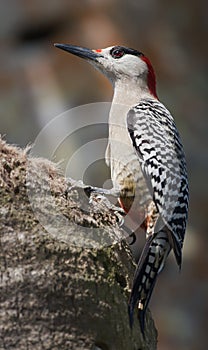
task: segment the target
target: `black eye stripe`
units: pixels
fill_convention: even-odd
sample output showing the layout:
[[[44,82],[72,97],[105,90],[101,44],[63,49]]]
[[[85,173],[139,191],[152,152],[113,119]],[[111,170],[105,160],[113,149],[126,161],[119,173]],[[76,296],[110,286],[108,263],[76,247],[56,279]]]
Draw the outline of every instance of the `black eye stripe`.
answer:
[[[118,59],[125,55],[125,54],[129,54],[137,56],[144,56],[142,55],[144,54],[139,51],[129,48],[121,46],[116,46],[111,49],[110,53],[113,58]]]

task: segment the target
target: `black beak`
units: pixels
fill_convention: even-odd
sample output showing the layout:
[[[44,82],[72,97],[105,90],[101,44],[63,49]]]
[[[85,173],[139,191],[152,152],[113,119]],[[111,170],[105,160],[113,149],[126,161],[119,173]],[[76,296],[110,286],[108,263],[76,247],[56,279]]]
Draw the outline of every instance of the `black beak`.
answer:
[[[78,46],[66,44],[61,44],[57,43],[53,45],[58,48],[68,52],[82,58],[94,61],[98,60],[96,59],[103,56],[102,55],[97,53],[94,51],[87,48],[83,48]]]

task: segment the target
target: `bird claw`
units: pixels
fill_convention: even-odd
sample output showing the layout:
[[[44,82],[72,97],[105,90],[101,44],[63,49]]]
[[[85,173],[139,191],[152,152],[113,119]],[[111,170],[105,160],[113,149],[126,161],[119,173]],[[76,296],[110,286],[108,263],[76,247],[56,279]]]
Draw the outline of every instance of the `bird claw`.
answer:
[[[119,191],[116,190],[112,188],[113,189],[108,189],[95,187],[91,186],[86,186],[85,185],[84,190],[88,197],[90,197],[92,194],[93,193],[100,195],[107,196],[119,197]]]
[[[107,189],[95,187],[87,185],[84,184],[82,180],[76,180],[69,178],[68,177],[67,182],[71,185],[66,189],[65,193],[66,197],[70,191],[74,189],[83,190],[89,199],[89,203],[94,205],[95,207],[96,205],[97,210],[101,210],[106,209],[113,212],[117,217],[118,219],[118,224],[120,228],[124,224],[124,220],[123,216],[126,215],[125,211],[120,207],[117,206],[110,202],[110,200],[105,196],[110,196],[117,197],[119,196],[119,192],[114,189]]]
[[[132,240],[129,244],[129,245],[133,245],[136,241],[136,237],[135,232],[133,232],[128,236],[132,238]]]
[[[136,236],[135,232],[131,230],[128,226],[125,225],[124,220],[123,221],[123,225],[122,223],[121,227],[127,235],[126,238],[127,236],[127,241],[130,247],[132,245],[136,242]],[[132,240],[130,243],[129,238],[132,238]]]
[[[124,210],[121,208],[111,203],[108,199],[104,194],[100,194],[99,192],[95,191],[92,190],[90,194],[89,201],[89,203],[94,204],[97,208],[99,210],[107,209],[107,210],[112,212],[117,216],[118,220],[118,225],[121,226],[122,226],[124,221],[123,217],[125,214]]]

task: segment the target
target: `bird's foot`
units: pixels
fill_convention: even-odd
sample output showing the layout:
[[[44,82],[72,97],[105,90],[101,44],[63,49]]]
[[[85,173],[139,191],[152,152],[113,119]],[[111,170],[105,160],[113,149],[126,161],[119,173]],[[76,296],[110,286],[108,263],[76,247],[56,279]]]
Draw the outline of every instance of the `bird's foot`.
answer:
[[[122,226],[124,222],[124,218],[125,212],[121,207],[119,207],[111,202],[106,196],[118,197],[119,196],[119,192],[114,189],[107,189],[89,186],[88,186],[83,189],[89,198],[89,202],[96,206],[99,211],[108,209],[106,210],[113,212],[116,216],[118,220],[118,226]]]
[[[93,194],[98,194],[106,196],[111,196],[117,198],[119,197],[120,193],[119,191],[113,188],[111,189],[107,189],[101,188],[90,186],[86,186],[84,189],[85,192],[88,196],[89,197]]]
[[[99,211],[107,210],[112,212],[116,215],[119,227],[120,226],[122,226],[124,222],[124,217],[126,214],[124,210],[120,207],[112,203],[106,196],[118,197],[120,192],[116,190],[112,188],[113,189],[107,189],[90,186],[83,183],[83,181],[79,180],[78,181],[70,178],[69,178],[67,180],[69,184],[70,184],[65,192],[65,195],[68,196],[68,193],[74,189],[84,191],[84,192],[87,196],[89,199],[89,203],[93,205],[96,210]]]

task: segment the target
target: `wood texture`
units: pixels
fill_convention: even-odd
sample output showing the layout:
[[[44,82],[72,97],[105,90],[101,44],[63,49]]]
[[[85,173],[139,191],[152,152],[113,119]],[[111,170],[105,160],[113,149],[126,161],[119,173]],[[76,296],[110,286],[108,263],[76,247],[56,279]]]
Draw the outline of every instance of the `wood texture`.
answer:
[[[67,184],[55,165],[45,159],[27,158],[27,150],[21,150],[0,140],[0,230],[1,238],[0,255],[1,259],[0,338],[0,349],[19,350],[71,349],[82,350],[132,350],[156,349],[157,336],[153,321],[149,312],[147,314],[147,327],[146,338],[142,339],[136,314],[133,331],[129,328],[127,308],[130,287],[135,267],[128,247],[117,224],[117,217],[106,208],[99,209],[99,205],[90,204],[83,192],[73,187],[65,196]]]

